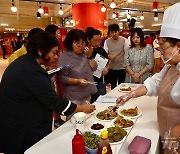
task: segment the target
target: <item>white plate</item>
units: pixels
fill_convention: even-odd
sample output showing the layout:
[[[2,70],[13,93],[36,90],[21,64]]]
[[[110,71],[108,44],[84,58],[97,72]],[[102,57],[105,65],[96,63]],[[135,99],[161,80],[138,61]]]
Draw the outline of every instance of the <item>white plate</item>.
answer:
[[[127,135],[125,136],[124,137],[121,141],[111,143],[110,141],[110,145],[114,145],[123,143],[125,140]]]
[[[89,129],[91,132],[101,132],[101,130],[106,129],[106,125],[102,123],[98,122],[93,122],[95,123],[90,124]],[[101,124],[105,127],[104,128],[97,130],[91,129],[91,127],[93,124],[97,124],[97,123]]]
[[[126,91],[120,89],[117,91],[124,93],[128,93],[132,91]]]
[[[134,116],[126,116],[121,113],[122,110],[124,109],[128,110],[127,109],[133,108],[134,107],[130,107],[128,108],[124,108],[118,111],[119,115],[122,115],[125,119],[128,118],[126,119],[130,118],[134,119],[140,117],[142,114],[142,112],[139,108],[138,111],[138,115]]]
[[[116,118],[112,120],[111,124],[114,128],[115,126],[115,124],[114,123],[117,118]],[[131,129],[134,125],[134,124],[130,127],[123,128],[122,126],[122,128],[126,130]],[[128,118],[124,118],[124,119],[133,121],[133,123],[135,123],[132,119]],[[118,126],[117,125],[117,127],[118,127]]]
[[[99,113],[99,112],[94,115],[95,119],[103,122],[109,122],[116,118],[115,116],[113,119],[107,120],[102,120],[98,118],[97,119],[97,114]],[[101,110],[100,112],[102,112]],[[118,113],[118,111],[116,112]],[[116,115],[118,116],[118,114]]]

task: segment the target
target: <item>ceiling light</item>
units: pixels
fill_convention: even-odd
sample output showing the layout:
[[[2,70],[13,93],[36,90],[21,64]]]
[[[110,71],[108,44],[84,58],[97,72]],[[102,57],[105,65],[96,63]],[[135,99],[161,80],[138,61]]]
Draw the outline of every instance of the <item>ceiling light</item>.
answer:
[[[70,23],[73,23],[74,21],[71,17]]]
[[[63,12],[62,7],[60,3],[60,7],[59,14],[62,15],[64,14],[64,10]]]
[[[11,9],[12,12],[17,12],[17,8],[14,6],[12,6]]]
[[[133,2],[133,0],[128,0],[129,3]]]
[[[158,17],[154,17],[154,20],[157,21],[158,21]]]
[[[11,9],[12,12],[17,12],[17,9],[14,4],[14,0],[12,0],[12,4]]]
[[[43,7],[44,13],[44,15],[47,15],[45,16],[49,15],[48,7],[44,6],[46,7]]]
[[[39,2],[39,7],[38,12],[42,14],[44,13],[43,9],[41,7],[41,2]]]
[[[40,8],[38,10],[39,13],[43,14],[44,12],[42,8],[41,9],[41,5]]]
[[[158,11],[158,2],[156,0],[153,2],[153,6],[152,4],[153,11]]]
[[[156,11],[154,14],[154,20],[157,21],[158,19],[158,13]]]
[[[69,20],[67,20],[66,23],[68,26],[70,24]]]
[[[104,3],[101,8],[102,13],[103,12],[106,12],[106,7],[105,9]]]
[[[113,11],[112,18],[116,18],[116,15]]]
[[[116,7],[116,3],[115,5],[114,0],[113,1],[110,5],[110,6],[112,9]]]
[[[143,11],[140,17],[140,20],[144,20],[144,18]]]
[[[37,18],[40,19],[41,17],[41,15],[38,11],[37,13]]]

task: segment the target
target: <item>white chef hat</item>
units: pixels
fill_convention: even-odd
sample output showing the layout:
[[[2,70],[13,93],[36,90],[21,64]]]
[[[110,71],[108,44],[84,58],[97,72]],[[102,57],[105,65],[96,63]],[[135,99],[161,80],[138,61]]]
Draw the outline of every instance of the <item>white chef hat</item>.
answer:
[[[180,2],[177,3],[165,10],[163,18],[161,30],[160,35],[160,37],[168,37],[180,39]]]

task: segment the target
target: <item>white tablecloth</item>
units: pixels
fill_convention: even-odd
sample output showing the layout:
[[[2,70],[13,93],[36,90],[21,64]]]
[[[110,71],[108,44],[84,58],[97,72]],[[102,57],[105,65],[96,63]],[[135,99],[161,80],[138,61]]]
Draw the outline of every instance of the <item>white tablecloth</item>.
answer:
[[[132,99],[125,104],[122,108],[125,107],[133,107],[137,106],[142,112],[142,116],[138,118],[134,126],[123,143],[123,144],[112,145],[113,154],[127,154],[129,153],[128,146],[130,144],[134,137],[138,135],[141,136],[151,139],[151,148],[149,152],[149,154],[158,154],[159,152],[159,134],[157,122],[157,97],[149,96],[143,96],[141,97]],[[44,138],[26,151],[25,154],[71,154],[72,152],[72,139],[75,134],[75,125],[68,121],[63,125]],[[118,91],[119,87],[118,85],[117,87],[105,95],[108,96],[112,96],[117,97],[124,94],[124,93]],[[107,106],[114,105],[114,103],[102,103],[96,102],[95,104],[98,111],[104,110]],[[98,121],[94,118],[93,114],[91,117],[86,120],[86,127],[84,128],[88,129],[89,125],[92,123]],[[130,85],[131,87],[135,88],[139,85],[131,84]],[[109,126],[111,125],[111,122],[106,122],[106,125]]]

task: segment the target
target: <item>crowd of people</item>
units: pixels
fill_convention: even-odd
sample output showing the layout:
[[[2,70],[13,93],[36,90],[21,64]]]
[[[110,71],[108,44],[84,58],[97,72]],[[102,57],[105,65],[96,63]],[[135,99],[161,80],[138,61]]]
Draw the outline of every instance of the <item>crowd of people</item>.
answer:
[[[58,52],[60,48],[58,39],[60,34],[59,29],[56,25],[49,25],[43,30],[39,28],[34,28],[28,32],[27,41],[22,44],[20,48],[13,53],[9,59],[9,65],[3,75],[0,85],[0,121],[1,125],[0,130],[0,152],[12,154],[20,154],[51,132],[53,122],[57,128],[65,122],[61,119],[61,115],[65,115],[70,119],[72,115],[76,112],[82,111],[88,114],[96,109],[93,104],[99,96],[106,93],[106,83],[110,83],[112,89],[123,82],[132,83],[143,84],[140,88],[118,98],[116,104],[121,105],[130,99],[144,95],[158,95],[158,108],[157,108],[160,136],[162,140],[170,136],[179,139],[180,135],[180,44],[180,26],[178,22],[174,21],[180,17],[180,2],[165,10],[161,31],[156,32],[156,39],[153,34],[148,40],[145,40],[144,34],[141,28],[135,28],[131,29],[130,44],[126,38],[119,35],[120,33],[119,25],[115,24],[108,25],[108,37],[101,42],[101,32],[93,27],[88,27],[85,32],[79,29],[73,29],[69,31],[64,41],[65,48],[62,53]],[[48,75],[47,71],[59,66],[67,66],[55,74]],[[173,144],[164,149],[164,153],[174,152],[178,152],[178,148]],[[62,86],[61,95],[57,89],[57,85]],[[167,18],[172,15],[175,18]]]

